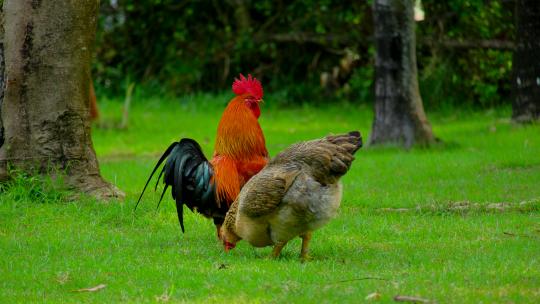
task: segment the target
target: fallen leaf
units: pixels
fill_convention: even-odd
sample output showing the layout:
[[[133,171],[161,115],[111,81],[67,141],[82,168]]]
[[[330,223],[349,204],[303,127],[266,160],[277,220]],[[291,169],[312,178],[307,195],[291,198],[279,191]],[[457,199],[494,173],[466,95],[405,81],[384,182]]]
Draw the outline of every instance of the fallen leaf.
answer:
[[[69,272],[60,272],[58,273],[57,274],[56,281],[61,285],[63,285],[69,281]]]
[[[170,295],[166,292],[159,296],[156,296],[155,298],[157,302],[168,302],[170,299]]]
[[[220,264],[218,268],[219,270],[223,269],[227,269],[228,267],[228,265],[224,264]]]
[[[100,284],[94,287],[88,288],[84,288],[72,291],[75,292],[95,292],[105,288],[107,286],[104,284]]]
[[[375,293],[372,293],[366,296],[365,300],[379,300],[381,298],[381,294],[377,292],[373,292]]]
[[[401,295],[397,295],[394,297],[394,301],[399,302],[404,302],[423,303],[436,303],[436,302],[431,300],[414,296],[407,296]]]

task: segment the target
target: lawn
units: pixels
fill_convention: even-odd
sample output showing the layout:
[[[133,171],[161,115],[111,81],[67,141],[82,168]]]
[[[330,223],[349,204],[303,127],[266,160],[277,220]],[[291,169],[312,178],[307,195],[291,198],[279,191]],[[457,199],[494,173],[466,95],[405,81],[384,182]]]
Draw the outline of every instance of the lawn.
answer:
[[[267,259],[271,248],[255,249],[243,241],[229,254],[224,253],[216,239],[212,222],[188,211],[185,218],[186,234],[181,234],[172,201],[168,195],[160,210],[155,211],[158,195],[148,191],[136,213],[132,209],[147,177],[160,154],[171,141],[190,136],[200,142],[207,155],[211,154],[217,124],[228,95],[202,95],[175,100],[135,100],[131,109],[129,128],[121,130],[115,127],[120,120],[122,104],[116,100],[101,103],[102,120],[92,133],[103,175],[127,193],[125,202],[105,204],[88,198],[72,201],[65,200],[66,194],[51,191],[46,184],[19,179],[0,195],[0,303],[55,302],[167,302],[232,303],[274,302],[281,303],[362,303],[369,294],[378,293],[379,302],[392,302],[396,295],[415,296],[443,303],[538,303],[540,299],[540,126],[517,126],[510,123],[508,109],[475,112],[455,111],[428,113],[435,132],[444,143],[430,149],[362,148],[350,172],[343,178],[344,197],[338,217],[313,235],[311,250],[313,261],[299,263],[300,239],[289,243],[278,260]],[[277,107],[269,97],[263,107],[260,121],[272,156],[293,142],[359,129],[367,141],[372,119],[370,107],[341,104],[317,108],[311,106]],[[107,286],[97,292],[73,292],[82,288],[93,287],[100,284]]]

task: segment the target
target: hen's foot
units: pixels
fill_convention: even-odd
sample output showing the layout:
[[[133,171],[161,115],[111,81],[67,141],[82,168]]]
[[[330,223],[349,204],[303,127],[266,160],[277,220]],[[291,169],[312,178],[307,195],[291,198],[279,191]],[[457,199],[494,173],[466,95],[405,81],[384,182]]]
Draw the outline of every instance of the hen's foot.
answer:
[[[283,248],[286,244],[288,242],[279,242],[275,244],[271,255],[272,258],[277,258],[279,257],[281,252]]]
[[[302,246],[300,256],[301,261],[304,262],[311,260],[311,258],[309,255],[309,244],[312,237],[312,233],[313,232],[309,231],[299,237],[303,238],[302,239]]]

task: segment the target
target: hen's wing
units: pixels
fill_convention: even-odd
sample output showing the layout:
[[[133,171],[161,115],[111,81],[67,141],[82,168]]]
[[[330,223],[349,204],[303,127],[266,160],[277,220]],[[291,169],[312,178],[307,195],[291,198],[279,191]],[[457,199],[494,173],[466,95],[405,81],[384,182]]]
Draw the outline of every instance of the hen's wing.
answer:
[[[240,211],[250,217],[259,217],[273,212],[277,206],[281,203],[282,199],[292,183],[300,172],[299,167],[295,166],[277,166],[275,167],[269,167],[264,169],[247,183],[242,190],[239,199],[242,203],[239,207]]]

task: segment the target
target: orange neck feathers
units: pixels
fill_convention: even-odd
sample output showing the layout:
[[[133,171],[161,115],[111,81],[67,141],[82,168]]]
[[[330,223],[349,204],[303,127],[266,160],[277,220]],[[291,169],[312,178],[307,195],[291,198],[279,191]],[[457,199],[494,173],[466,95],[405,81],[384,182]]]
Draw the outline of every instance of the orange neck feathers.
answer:
[[[217,183],[216,193],[218,201],[230,205],[236,197],[244,183],[261,169],[267,162],[268,153],[266,149],[264,136],[257,119],[256,115],[261,114],[257,103],[253,104],[253,98],[248,94],[243,94],[234,98],[228,105],[224,111],[218,126],[214,155],[211,162],[214,167],[214,177]]]
[[[265,145],[265,141],[263,133],[254,112],[246,103],[246,97],[250,97],[247,93],[234,98],[228,105],[224,111],[218,126],[214,155],[222,155],[227,156],[235,160],[239,160],[248,159],[257,156],[267,156],[268,154]]]

